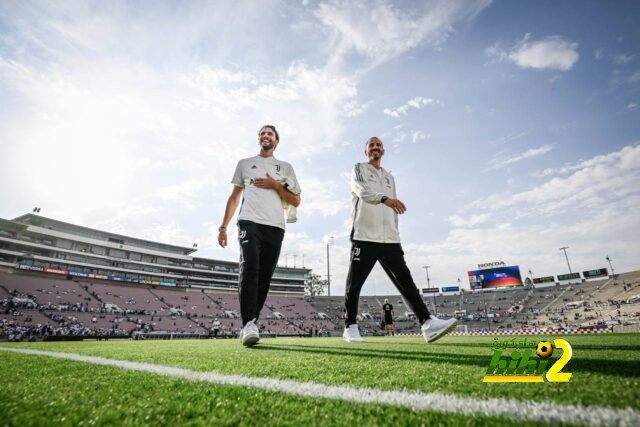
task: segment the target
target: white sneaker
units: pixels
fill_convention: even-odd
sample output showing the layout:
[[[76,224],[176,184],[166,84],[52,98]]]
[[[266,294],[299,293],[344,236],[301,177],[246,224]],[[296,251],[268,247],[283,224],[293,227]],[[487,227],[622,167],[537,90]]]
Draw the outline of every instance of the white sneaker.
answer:
[[[445,320],[432,316],[432,318],[424,322],[421,328],[422,334],[427,343],[430,343],[435,341],[442,337],[455,328],[457,321],[456,319],[449,319]]]
[[[361,337],[357,324],[353,324],[348,327],[344,329],[343,335],[343,339],[348,342],[362,342],[365,340]]]
[[[239,338],[242,344],[247,347],[251,347],[257,343],[260,338],[258,329],[255,323],[255,319],[253,319],[244,326],[240,332]]]

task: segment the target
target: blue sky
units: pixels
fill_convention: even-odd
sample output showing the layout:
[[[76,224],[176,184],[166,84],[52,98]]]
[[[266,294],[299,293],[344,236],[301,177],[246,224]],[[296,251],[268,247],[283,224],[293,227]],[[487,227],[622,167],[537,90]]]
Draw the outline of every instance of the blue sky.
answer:
[[[288,227],[280,263],[304,265],[326,276],[326,238],[336,236],[331,252],[333,294],[343,293],[348,264],[350,199],[348,177],[354,162],[364,161],[363,142],[372,135],[381,136],[387,150],[382,165],[395,174],[400,198],[409,208],[399,221],[407,261],[420,288],[426,280],[422,266],[430,265],[431,285],[454,285],[480,262],[503,261],[537,277],[567,272],[561,246],[567,246],[573,271],[604,267],[607,254],[618,271],[639,269],[640,242],[640,4],[636,2],[449,1],[407,2],[369,1],[89,2],[3,1],[0,8],[0,216],[11,219],[40,205],[45,216],[130,235],[189,246],[198,241],[200,255],[235,260],[239,254],[235,239],[225,251],[216,246],[215,236],[231,186],[230,181],[237,160],[257,154],[256,131],[265,122],[277,125],[282,139],[275,156],[293,164],[304,188],[298,223]],[[378,266],[365,286],[363,293],[397,293]]]

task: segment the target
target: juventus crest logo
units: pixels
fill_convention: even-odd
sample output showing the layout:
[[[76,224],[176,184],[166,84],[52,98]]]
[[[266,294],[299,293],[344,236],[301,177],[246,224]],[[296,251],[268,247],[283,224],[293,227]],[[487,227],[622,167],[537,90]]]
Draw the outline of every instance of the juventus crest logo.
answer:
[[[361,252],[361,248],[357,247],[354,247],[352,253],[352,259],[355,260],[359,261],[360,260],[359,257]]]
[[[280,164],[276,164],[275,167],[277,172],[280,172],[281,168],[281,165]]]
[[[239,230],[238,238],[240,239],[244,239],[246,236],[246,230]]]

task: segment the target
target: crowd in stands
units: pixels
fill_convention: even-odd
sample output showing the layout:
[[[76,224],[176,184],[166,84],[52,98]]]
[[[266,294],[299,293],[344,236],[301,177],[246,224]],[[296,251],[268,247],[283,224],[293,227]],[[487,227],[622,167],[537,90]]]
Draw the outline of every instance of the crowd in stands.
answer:
[[[135,285],[84,282],[0,271],[0,336],[12,339],[34,339],[38,337],[73,336],[116,337],[138,334],[178,334],[235,337],[241,328],[237,293],[216,293]],[[640,321],[640,273],[626,273],[615,278],[568,285],[495,290],[490,292],[465,292],[453,295],[440,295],[426,298],[430,310],[441,317],[455,317],[470,330],[483,329],[510,329],[571,328]],[[263,335],[329,336],[341,334],[344,320],[344,297],[295,297],[269,294],[258,324]],[[381,306],[384,298],[389,298],[394,306],[396,333],[419,333],[419,324],[400,296],[362,296],[360,303],[359,325],[362,335],[381,335]]]

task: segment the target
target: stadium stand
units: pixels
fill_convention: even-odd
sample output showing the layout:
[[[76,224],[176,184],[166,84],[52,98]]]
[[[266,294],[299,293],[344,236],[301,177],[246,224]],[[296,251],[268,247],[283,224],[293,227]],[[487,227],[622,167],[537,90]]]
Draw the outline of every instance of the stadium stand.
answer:
[[[8,269],[0,272],[0,325],[6,338],[12,335],[14,339],[29,339],[46,336],[50,337],[75,336],[113,337],[141,334],[234,337],[241,328],[237,293],[184,288],[168,288],[138,284],[119,284],[105,281],[65,280],[44,275]],[[452,295],[438,295],[435,304],[438,316],[459,318],[459,325],[469,332],[510,331],[544,329],[571,330],[640,322],[640,272],[632,272],[605,279],[555,286],[501,289],[482,292],[464,292]],[[343,327],[343,297],[306,297],[269,294],[259,322],[262,334],[266,336],[283,335],[313,336],[318,335],[340,335]],[[397,334],[418,334],[420,326],[399,295],[384,296],[361,296],[359,319],[361,333],[365,335],[382,334],[380,311],[384,298],[388,298],[394,306]],[[433,299],[430,295],[426,300],[433,308]]]

